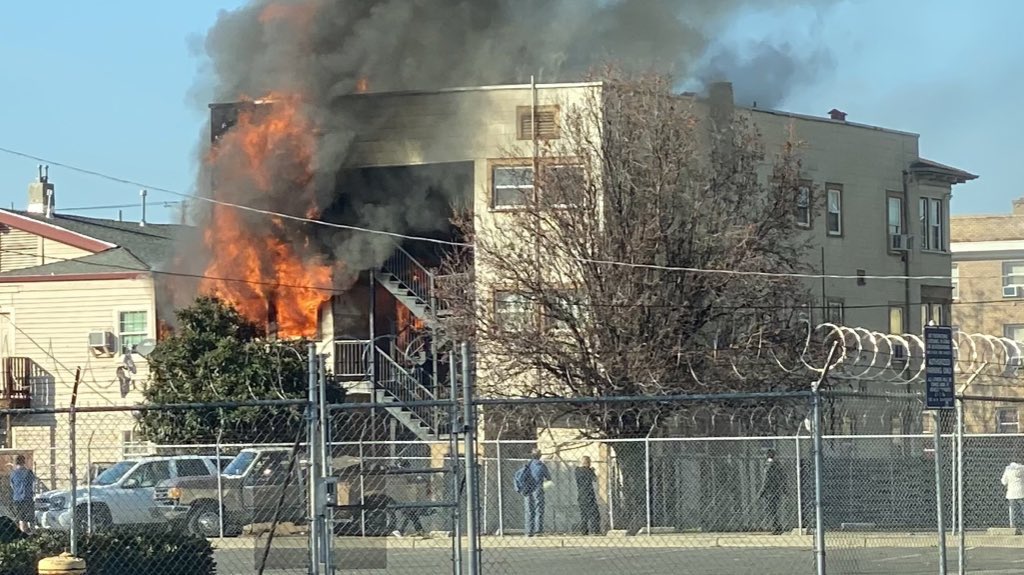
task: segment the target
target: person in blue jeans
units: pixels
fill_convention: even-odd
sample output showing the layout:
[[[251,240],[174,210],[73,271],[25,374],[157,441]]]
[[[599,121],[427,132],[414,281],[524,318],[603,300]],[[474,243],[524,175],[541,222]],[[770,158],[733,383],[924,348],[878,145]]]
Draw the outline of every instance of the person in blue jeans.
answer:
[[[26,465],[26,458],[20,454],[16,456],[15,466],[10,475],[9,481],[12,492],[12,498],[14,506],[14,510],[19,529],[25,533],[29,532],[34,521],[34,501],[33,501],[36,478],[34,474]]]
[[[527,465],[532,481],[532,490],[524,494],[525,512],[525,533],[528,538],[543,533],[545,504],[544,482],[552,480],[547,466],[540,459],[541,455],[539,450],[534,450]]]

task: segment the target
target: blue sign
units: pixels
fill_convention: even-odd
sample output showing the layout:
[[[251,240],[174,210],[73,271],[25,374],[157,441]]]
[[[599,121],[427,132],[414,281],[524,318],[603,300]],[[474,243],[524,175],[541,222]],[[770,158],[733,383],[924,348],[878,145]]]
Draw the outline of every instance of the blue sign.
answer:
[[[926,399],[926,409],[935,410],[946,410],[955,408],[954,368],[955,359],[953,347],[953,332],[951,327],[937,327],[929,326],[924,328],[925,351]]]

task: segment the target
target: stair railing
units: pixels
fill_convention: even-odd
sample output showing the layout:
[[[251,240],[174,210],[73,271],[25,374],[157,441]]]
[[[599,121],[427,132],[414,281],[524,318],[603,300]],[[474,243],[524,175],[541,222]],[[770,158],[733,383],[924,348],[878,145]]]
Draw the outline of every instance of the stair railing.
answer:
[[[377,381],[382,390],[400,402],[431,401],[436,399],[434,393],[426,387],[419,383],[415,377],[404,369],[382,349],[376,348],[378,362]],[[413,413],[413,415],[436,434],[437,430],[435,414],[437,407],[433,406],[411,406],[403,408]]]
[[[382,269],[395,277],[403,287],[411,292],[425,304],[430,305],[434,291],[434,275],[424,266],[397,244],[394,253],[381,265]]]

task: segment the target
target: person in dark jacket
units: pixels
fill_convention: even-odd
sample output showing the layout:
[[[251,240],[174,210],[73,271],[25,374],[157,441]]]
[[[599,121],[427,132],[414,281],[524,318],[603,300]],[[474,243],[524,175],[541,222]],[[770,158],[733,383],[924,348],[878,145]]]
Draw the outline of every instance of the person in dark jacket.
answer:
[[[9,481],[12,492],[13,505],[19,529],[25,533],[29,532],[34,522],[34,498],[36,478],[32,470],[27,467],[25,456],[18,454],[16,458],[16,464],[10,475]]]
[[[575,476],[580,517],[581,530],[583,535],[600,534],[600,517],[595,492],[596,474],[591,465],[590,457],[584,456],[580,460],[580,464],[575,470]]]
[[[762,488],[759,495],[764,502],[769,525],[772,529],[773,534],[779,535],[783,533],[783,529],[779,514],[783,493],[785,479],[783,470],[776,458],[775,450],[768,450],[764,470]]]

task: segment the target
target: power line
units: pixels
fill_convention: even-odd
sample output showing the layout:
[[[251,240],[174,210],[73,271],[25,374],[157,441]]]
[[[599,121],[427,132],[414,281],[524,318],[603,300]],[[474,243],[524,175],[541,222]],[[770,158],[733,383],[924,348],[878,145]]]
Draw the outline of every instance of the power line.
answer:
[[[341,224],[272,211],[173,190],[64,163],[4,147],[0,147],[0,152],[50,164],[88,175],[124,184],[136,186],[189,199],[199,200],[213,204],[303,223],[365,233],[382,235],[394,238],[425,242],[456,247],[473,247],[473,244],[443,240],[351,225]],[[620,261],[577,257],[571,257],[575,262],[664,271],[779,278],[851,280],[950,280],[952,275],[863,275],[825,274],[714,269],[625,262]],[[963,277],[959,279],[981,279]]]
[[[143,274],[150,274],[201,280],[206,280],[274,287],[311,290],[336,294],[346,293],[350,290],[333,287],[229,277],[154,269],[147,269],[108,263],[85,261],[81,258],[64,258],[52,256],[45,256],[49,259],[61,262],[71,262],[89,266],[111,268]],[[670,303],[661,304],[627,303],[606,303],[581,301],[565,304],[569,307],[596,308],[649,309],[702,308],[706,306],[689,305]],[[713,304],[710,308],[722,310],[792,310],[797,312],[803,309],[825,309],[823,305],[766,305],[745,304],[741,305]],[[1024,304],[1024,300],[1006,299],[991,300],[953,301],[950,305]],[[901,303],[895,306],[887,302],[883,304],[844,305],[843,310],[870,309],[878,309],[902,306],[907,304]],[[446,298],[450,301],[458,301],[462,303],[471,303],[475,301],[484,301],[489,303],[502,302],[506,300],[493,296],[462,300],[454,298]],[[37,258],[39,254],[0,247],[0,252]],[[919,301],[908,304],[914,306],[937,303],[933,301]],[[5,276],[15,279],[19,276]]]

